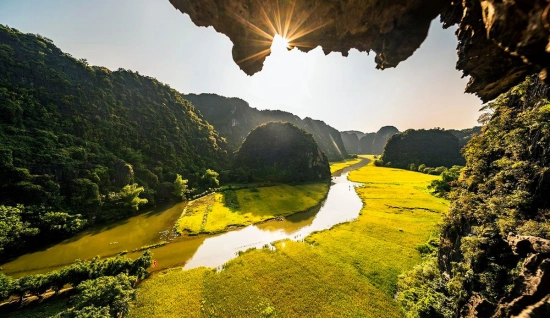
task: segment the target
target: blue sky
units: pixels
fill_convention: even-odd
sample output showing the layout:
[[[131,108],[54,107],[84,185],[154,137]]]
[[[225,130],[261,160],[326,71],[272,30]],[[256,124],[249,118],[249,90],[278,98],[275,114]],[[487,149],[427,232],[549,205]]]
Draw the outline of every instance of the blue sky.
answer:
[[[289,52],[282,47],[274,47],[272,53],[267,59],[263,70],[251,77],[243,73],[233,61],[231,53],[232,44],[227,37],[211,28],[196,27],[189,18],[172,7],[168,0],[24,0],[0,0],[0,23],[16,28],[23,32],[38,33],[53,40],[58,47],[78,58],[86,58],[90,64],[104,66],[114,70],[121,67],[154,77],[183,93],[214,93],[226,96],[242,98],[258,109],[278,109],[291,112],[301,117],[307,116],[324,121],[340,130],[375,131],[383,125],[393,125],[402,130],[410,128],[467,128],[475,125],[481,103],[475,96],[463,93],[467,78],[461,79],[461,72],[455,70],[456,56],[456,40],[453,29],[443,30],[437,20],[433,21],[428,38],[412,57],[395,68],[382,71],[375,69],[374,56],[352,50],[347,58],[335,53],[325,56],[319,47],[306,54],[295,50]]]

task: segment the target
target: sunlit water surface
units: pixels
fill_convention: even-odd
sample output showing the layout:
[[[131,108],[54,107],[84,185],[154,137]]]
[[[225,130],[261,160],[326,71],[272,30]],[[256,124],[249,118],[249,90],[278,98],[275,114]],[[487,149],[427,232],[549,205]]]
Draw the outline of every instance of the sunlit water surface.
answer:
[[[328,229],[337,224],[350,221],[357,218],[362,207],[362,202],[354,190],[357,185],[347,179],[348,172],[364,165],[369,161],[365,160],[360,163],[335,173],[327,197],[320,205],[305,212],[289,216],[280,222],[275,220],[242,228],[216,235],[183,236],[173,240],[168,244],[152,250],[158,263],[156,270],[179,266],[188,269],[204,266],[216,268],[237,256],[239,252],[252,248],[259,248],[282,239],[302,240],[312,232]],[[27,254],[1,266],[6,275],[19,276],[50,271],[71,263],[76,259],[88,259],[97,255],[110,256],[125,250],[130,251],[135,248],[156,243],[166,239],[166,234],[171,228],[181,213],[185,204],[181,203],[161,211],[145,213],[110,225],[96,228],[82,233],[45,250]],[[135,258],[143,252],[129,252],[128,256]]]

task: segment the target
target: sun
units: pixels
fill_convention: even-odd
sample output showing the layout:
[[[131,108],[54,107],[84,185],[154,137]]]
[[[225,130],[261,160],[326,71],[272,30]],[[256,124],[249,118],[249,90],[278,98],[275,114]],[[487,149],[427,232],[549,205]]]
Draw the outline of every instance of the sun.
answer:
[[[290,41],[286,38],[277,34],[277,35],[274,36],[272,44],[272,49],[280,50],[284,48],[285,49],[290,49]]]

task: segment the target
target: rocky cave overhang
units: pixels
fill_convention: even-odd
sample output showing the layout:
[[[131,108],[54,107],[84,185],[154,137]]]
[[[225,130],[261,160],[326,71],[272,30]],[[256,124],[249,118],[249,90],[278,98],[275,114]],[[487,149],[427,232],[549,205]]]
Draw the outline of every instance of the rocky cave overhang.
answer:
[[[471,78],[465,91],[477,95],[486,103],[520,82],[528,75],[536,73],[549,84],[548,72],[550,65],[550,0],[464,0],[460,1],[440,0],[170,0],[173,6],[182,12],[188,14],[197,26],[212,26],[215,30],[228,36],[233,43],[233,59],[246,74],[251,75],[262,70],[265,59],[269,54],[273,37],[277,34],[289,39],[289,48],[295,47],[305,52],[320,46],[326,54],[337,51],[346,57],[350,49],[376,53],[375,61],[379,69],[394,67],[411,56],[426,38],[431,21],[440,15],[444,29],[457,24],[458,56],[457,68]]]

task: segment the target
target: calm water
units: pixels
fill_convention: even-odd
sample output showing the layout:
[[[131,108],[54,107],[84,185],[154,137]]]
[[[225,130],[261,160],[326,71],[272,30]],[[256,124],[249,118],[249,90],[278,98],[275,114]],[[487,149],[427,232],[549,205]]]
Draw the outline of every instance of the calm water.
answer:
[[[216,235],[185,236],[177,238],[167,245],[152,250],[158,263],[156,270],[180,266],[187,269],[203,266],[212,267],[219,267],[229,260],[237,256],[239,251],[244,251],[250,248],[258,248],[275,241],[284,239],[301,240],[314,231],[325,230],[336,224],[353,220],[357,217],[362,207],[362,202],[354,190],[356,184],[347,180],[348,172],[366,164],[368,159],[360,163],[336,173],[332,179],[333,183],[325,200],[318,206],[306,212],[293,215],[281,221],[271,221]],[[169,231],[181,213],[185,204],[181,203],[160,212],[149,212],[109,226],[84,232],[77,236],[45,250],[24,255],[7,264],[2,265],[4,273],[15,276],[44,272],[61,267],[72,262],[76,259],[89,259],[96,255],[107,256],[114,255],[123,250],[128,250],[163,241],[163,231]],[[129,257],[136,257],[143,252],[128,253]]]
[[[170,231],[183,209],[186,203],[179,203],[172,206],[156,209],[131,218],[88,230],[49,248],[36,252],[23,255],[8,263],[1,265],[5,274],[17,277],[30,274],[41,273],[60,268],[73,262],[77,259],[89,259],[99,255],[103,257],[115,255],[124,250],[130,250],[157,243],[165,239],[165,231]]]

